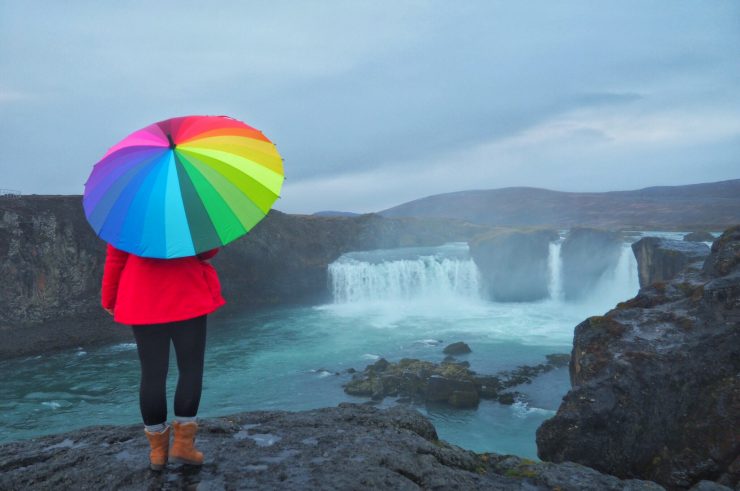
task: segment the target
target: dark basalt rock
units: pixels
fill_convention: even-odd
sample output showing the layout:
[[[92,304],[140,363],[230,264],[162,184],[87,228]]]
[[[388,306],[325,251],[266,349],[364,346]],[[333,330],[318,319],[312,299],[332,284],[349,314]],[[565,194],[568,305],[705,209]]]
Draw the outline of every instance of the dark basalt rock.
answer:
[[[654,283],[641,289],[638,295],[602,316],[591,317],[576,327],[570,369],[572,389],[565,397],[555,417],[542,424],[537,433],[538,454],[543,459],[556,462],[574,461],[623,478],[637,477],[656,481],[671,489],[687,489],[703,480],[733,487],[740,485],[740,225],[728,230],[715,242],[701,269],[688,267],[670,281]]]
[[[622,250],[623,238],[619,233],[603,230],[588,228],[573,228],[568,233],[561,247],[562,271],[562,283],[564,295],[567,300],[578,300],[590,293],[603,275],[616,267]]]
[[[456,342],[451,344],[447,346],[443,349],[443,353],[450,355],[459,355],[466,354],[472,352],[471,348],[464,342],[460,341],[461,342]]]
[[[538,463],[521,458],[490,453],[477,454],[439,440],[432,424],[418,412],[399,406],[384,410],[362,405],[342,404],[338,407],[301,412],[250,412],[201,420],[196,445],[205,453],[205,464],[200,468],[170,464],[160,473],[148,470],[148,445],[141,426],[99,426],[47,437],[0,445],[0,489],[68,489],[91,490],[109,489],[130,490],[153,489],[336,490],[420,489],[503,490],[541,491],[556,489],[580,491],[593,490],[661,490],[655,483],[643,481],[623,481],[577,464]]]
[[[506,390],[523,384],[531,383],[532,379],[541,374],[568,365],[569,354],[552,354],[547,356],[548,362],[534,366],[521,366],[511,371],[503,371],[493,375],[480,375],[469,369],[469,364],[446,360],[439,364],[428,361],[405,358],[396,363],[391,363],[382,358],[373,364],[367,366],[363,372],[353,372],[352,378],[344,387],[345,392],[351,395],[368,397],[377,400],[392,396],[414,403],[445,403],[454,407],[467,408],[476,407],[481,399],[493,399],[505,404],[513,404],[520,394]]]
[[[640,286],[646,286],[656,282],[664,282],[670,280],[691,265],[697,269],[701,267],[704,261],[711,251],[707,244],[666,239],[655,237],[645,237],[632,244],[632,249],[637,260]]]
[[[714,242],[715,238],[710,232],[704,231],[696,231],[698,232],[693,232],[686,234],[683,238],[684,241],[697,242]]]
[[[480,271],[487,295],[490,299],[500,301],[534,301],[549,297],[548,287],[549,277],[548,265],[549,244],[560,237],[555,230],[531,230],[527,231],[506,229],[501,229],[469,240],[470,254]]]

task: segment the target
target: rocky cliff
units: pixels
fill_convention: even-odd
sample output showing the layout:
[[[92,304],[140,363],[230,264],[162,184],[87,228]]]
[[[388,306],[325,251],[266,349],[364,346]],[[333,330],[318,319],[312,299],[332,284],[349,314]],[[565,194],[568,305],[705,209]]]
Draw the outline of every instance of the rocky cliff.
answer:
[[[701,268],[705,259],[709,255],[710,249],[706,244],[690,241],[682,241],[653,237],[645,237],[632,244],[632,249],[637,260],[639,281],[641,287],[649,285],[655,282],[664,282],[672,279],[679,273],[688,267]]]
[[[574,491],[608,490],[655,491],[664,489],[654,483],[634,480],[622,481],[577,464],[538,463],[512,456],[473,453],[439,440],[432,424],[419,413],[399,406],[385,411],[362,405],[342,404],[338,407],[301,412],[260,412],[242,413],[201,421],[197,444],[206,456],[206,463],[200,468],[170,464],[162,473],[148,470],[148,446],[141,425],[118,427],[94,427],[58,435],[0,445],[0,489],[62,489],[95,490],[105,489],[138,490],[142,489],[369,490],[391,489],[396,490],[523,490],[532,491],[560,489]]]
[[[687,268],[668,282],[657,282],[641,289],[638,295],[602,316],[589,318],[576,327],[570,369],[572,389],[565,397],[555,417],[545,422],[537,431],[538,454],[543,459],[556,462],[574,461],[623,478],[653,479],[671,489],[685,489],[702,480],[712,480],[735,488],[740,482],[740,226],[734,226],[715,241],[701,269]]]
[[[0,333],[5,341],[0,344],[0,359],[77,346],[85,346],[131,338],[130,329],[114,323],[99,306],[100,286],[105,256],[105,243],[97,238],[84,217],[80,196],[33,196],[0,196],[0,306]],[[228,305],[215,315],[228,315],[242,308],[301,302],[322,302],[328,300],[327,265],[345,252],[383,247],[438,245],[451,240],[464,241],[488,228],[450,220],[426,219],[387,219],[373,214],[354,217],[327,217],[290,215],[274,210],[245,237],[227,246],[213,261],[220,275]]]

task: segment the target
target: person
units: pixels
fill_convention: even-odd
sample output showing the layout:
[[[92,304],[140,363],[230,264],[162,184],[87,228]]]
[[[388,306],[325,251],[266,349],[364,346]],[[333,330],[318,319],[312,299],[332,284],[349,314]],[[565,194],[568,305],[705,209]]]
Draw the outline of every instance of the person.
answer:
[[[198,427],[196,417],[201,397],[206,337],[207,316],[225,304],[216,270],[209,262],[220,250],[214,249],[195,256],[172,259],[158,259],[141,257],[121,250],[109,244],[107,248],[101,291],[102,306],[118,323],[130,325],[136,342],[141,368],[139,403],[145,434],[150,444],[150,468],[161,471],[169,461],[202,466],[203,454],[193,445]],[[169,363],[170,341],[174,345],[178,371],[178,378],[174,400],[173,443],[170,450],[170,427],[167,423],[166,379]]]

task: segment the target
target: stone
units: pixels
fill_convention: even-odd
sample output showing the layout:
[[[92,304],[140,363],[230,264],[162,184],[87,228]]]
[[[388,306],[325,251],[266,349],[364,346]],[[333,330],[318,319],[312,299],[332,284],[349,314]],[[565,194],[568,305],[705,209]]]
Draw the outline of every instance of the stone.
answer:
[[[443,349],[443,353],[450,355],[461,355],[473,352],[471,349],[465,342],[459,341],[461,342],[456,342],[451,344],[447,346]]]

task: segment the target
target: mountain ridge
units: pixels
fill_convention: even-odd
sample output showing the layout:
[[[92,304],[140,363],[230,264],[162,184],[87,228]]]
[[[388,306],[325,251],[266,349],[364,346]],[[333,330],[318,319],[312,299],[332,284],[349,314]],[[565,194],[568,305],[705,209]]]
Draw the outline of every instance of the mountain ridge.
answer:
[[[389,217],[437,217],[454,218],[485,225],[502,226],[534,226],[557,227],[589,226],[610,228],[695,229],[707,228],[722,229],[740,221],[740,178],[722,181],[675,186],[653,186],[632,190],[597,192],[572,192],[525,186],[457,191],[427,196],[382,210],[378,214]]]

